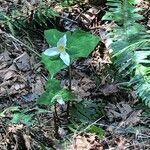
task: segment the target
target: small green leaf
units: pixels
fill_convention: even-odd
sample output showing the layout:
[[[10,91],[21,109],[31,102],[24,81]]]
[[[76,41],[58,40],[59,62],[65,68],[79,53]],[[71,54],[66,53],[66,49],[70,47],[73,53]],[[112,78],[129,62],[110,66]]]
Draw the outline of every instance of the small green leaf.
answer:
[[[21,119],[21,122],[25,123],[23,124],[31,125],[33,123],[32,116],[33,118],[33,114],[24,114]]]
[[[67,101],[74,98],[75,97],[71,92],[66,89],[62,89],[60,86],[60,82],[58,80],[54,79],[50,79],[50,81],[49,79],[46,85],[46,90],[37,101],[38,104],[51,105],[55,103],[57,101],[53,101],[51,100],[55,97],[53,96],[60,95],[61,95],[64,101]]]
[[[17,113],[13,114],[13,116],[11,120],[11,122],[15,124],[15,123],[19,123],[23,115],[22,113]]]
[[[61,90],[60,83],[58,80],[54,79],[49,79],[46,84],[46,90],[37,101],[38,104],[52,104],[51,99],[52,101],[52,99],[58,92],[59,91]]]
[[[75,98],[75,95],[68,90],[66,89],[62,89],[59,93],[62,97],[64,100],[65,101],[71,100],[71,99]]]
[[[100,139],[104,138],[105,134],[105,131],[101,128],[94,125],[92,125],[88,130],[88,132],[93,133],[94,133],[98,136],[100,137],[98,138],[102,138]]]
[[[50,59],[50,57],[43,54],[42,55],[42,61],[45,65],[46,69],[48,70],[51,75],[52,76],[53,76],[57,73],[62,69],[66,67],[66,65],[64,64],[60,58],[54,59]]]
[[[24,114],[22,111],[21,113],[17,113],[13,114],[13,116],[11,120],[11,123],[15,123],[14,124],[22,122],[23,123],[29,125],[31,125],[32,121],[33,114]]]

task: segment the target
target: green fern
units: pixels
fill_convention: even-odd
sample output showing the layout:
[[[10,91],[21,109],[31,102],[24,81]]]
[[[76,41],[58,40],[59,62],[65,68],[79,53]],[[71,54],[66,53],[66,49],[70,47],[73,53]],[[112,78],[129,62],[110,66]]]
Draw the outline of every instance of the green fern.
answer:
[[[128,85],[133,87],[136,91],[137,95],[150,107],[150,36],[146,32],[146,28],[138,22],[144,17],[138,14],[139,10],[135,6],[135,0],[108,0],[107,6],[108,5],[109,6],[109,10],[108,11],[104,17],[103,20],[108,20],[115,21],[115,22],[118,26],[112,29],[113,30],[109,33],[109,37],[112,38],[113,42],[110,47],[113,49],[112,55],[112,59],[114,63],[118,68],[119,73],[123,75],[122,76],[126,77],[126,76],[130,77],[130,81],[128,81]]]
[[[52,7],[51,7],[45,2],[40,2],[37,7],[36,6],[34,10],[28,10],[24,4],[22,7],[17,7],[16,9],[14,5],[13,7],[15,8],[11,10],[9,12],[1,11],[0,14],[0,26],[1,26],[7,29],[13,34],[18,31],[21,32],[19,31],[34,30],[38,28],[36,27],[48,28],[49,24],[53,24],[49,21],[51,20],[55,20],[58,15],[59,17],[59,14],[54,11]]]

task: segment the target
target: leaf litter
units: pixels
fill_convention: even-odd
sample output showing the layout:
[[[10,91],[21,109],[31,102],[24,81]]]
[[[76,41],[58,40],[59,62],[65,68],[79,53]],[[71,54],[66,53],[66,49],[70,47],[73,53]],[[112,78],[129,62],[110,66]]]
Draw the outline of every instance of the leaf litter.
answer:
[[[1,81],[0,88],[1,97],[3,97],[7,95],[11,96],[12,95],[25,96],[30,93],[32,92],[36,98],[44,91],[44,87],[45,79],[37,72],[37,74],[33,74],[33,73],[35,70],[35,69],[40,71],[40,68],[41,66],[37,64],[34,65],[35,62],[31,58],[27,52],[23,52],[22,50],[23,48],[15,41],[7,41],[10,42],[10,46],[4,45],[7,49],[0,55],[1,60],[0,76]],[[1,43],[4,44],[6,43]],[[17,45],[17,50],[16,48]],[[13,52],[12,50],[13,48]]]
[[[105,129],[106,135],[104,139],[100,139],[93,133],[88,133],[84,132],[78,135],[71,137],[71,141],[67,149],[81,149],[86,150],[91,149],[95,150],[108,149],[148,149],[149,147],[148,139],[149,135],[149,128],[145,126],[144,121],[150,122],[148,118],[142,117],[142,110],[133,108],[131,103],[127,102],[128,96],[124,97],[120,92],[116,83],[114,83],[110,76],[106,77],[103,77],[105,67],[111,63],[109,55],[108,48],[111,42],[109,38],[105,34],[104,32],[116,24],[112,23],[103,24],[100,28],[99,25],[98,16],[103,10],[85,3],[84,7],[79,5],[72,6],[68,10],[63,12],[62,16],[59,23],[66,29],[73,30],[77,27],[80,26],[100,35],[106,46],[100,46],[93,52],[89,58],[79,60],[73,64],[73,73],[74,78],[72,82],[74,92],[79,98],[86,99],[91,99],[94,101],[96,96],[99,97],[99,95],[106,100],[111,97],[111,101],[105,106],[106,118],[96,124]],[[27,47],[8,37],[1,32],[1,47],[0,51],[2,51],[0,55],[0,111],[13,103],[6,104],[6,101],[16,101],[20,106],[30,108],[30,106],[32,111],[32,103],[34,106],[34,101],[43,93],[46,80],[47,73],[43,71],[43,67]],[[43,114],[38,116],[37,122],[40,124],[35,127],[31,128],[23,124],[11,125],[13,124],[5,124],[7,118],[0,118],[1,123],[0,124],[0,147],[2,149],[22,149],[22,146],[28,150],[41,148],[41,145],[55,149],[64,148],[54,142],[55,136],[53,126],[52,115],[51,113],[47,115]],[[58,74],[57,78],[60,78],[62,86],[68,86],[67,71],[64,70]],[[59,130],[61,137],[67,137],[67,131],[64,127],[60,127]],[[94,77],[95,75],[102,76],[102,82],[97,85]],[[95,11],[90,21],[83,18],[93,11]],[[58,104],[60,118],[65,122],[62,114],[62,110]],[[123,99],[123,102],[114,102],[113,97]],[[59,13],[62,13],[63,8],[55,5],[55,9],[59,10]],[[28,2],[28,10],[32,8],[32,3]],[[6,3],[4,9],[8,11],[7,5]],[[44,43],[42,40],[37,43]],[[102,53],[101,49],[105,50]],[[111,83],[107,82],[110,79]],[[77,100],[75,103],[79,103]],[[65,12],[67,15],[64,16]],[[7,115],[10,116],[8,112]]]

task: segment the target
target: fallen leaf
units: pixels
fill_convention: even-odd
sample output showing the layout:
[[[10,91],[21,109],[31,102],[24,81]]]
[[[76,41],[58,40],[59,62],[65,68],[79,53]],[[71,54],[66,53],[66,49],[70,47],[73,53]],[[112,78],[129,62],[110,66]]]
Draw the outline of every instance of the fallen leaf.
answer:
[[[30,59],[29,55],[25,52],[24,53],[15,59],[14,62],[18,69],[22,71],[29,71],[31,68]]]
[[[6,67],[12,63],[12,60],[9,55],[9,52],[5,50],[4,52],[0,54],[0,62],[1,66],[0,64],[0,70],[1,70]]]
[[[103,95],[108,96],[114,93],[117,93],[119,90],[117,84],[113,83],[111,84],[107,84],[100,86],[99,91],[103,93],[101,94],[105,94]]]
[[[79,150],[103,150],[103,144],[102,146],[101,142],[97,136],[93,133],[86,133],[78,135],[76,137],[75,136],[71,146],[70,145],[70,149]]]

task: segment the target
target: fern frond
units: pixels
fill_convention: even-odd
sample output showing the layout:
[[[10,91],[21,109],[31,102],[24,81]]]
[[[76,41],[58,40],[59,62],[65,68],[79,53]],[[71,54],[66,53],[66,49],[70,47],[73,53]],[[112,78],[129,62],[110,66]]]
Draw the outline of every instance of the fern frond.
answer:
[[[111,33],[108,34],[112,38],[113,42],[111,45],[112,50],[113,48],[112,56],[112,60],[117,67],[118,67],[118,71],[123,77],[127,76],[130,77],[130,81],[128,81],[128,85],[133,87],[136,91],[137,95],[150,107],[150,35],[147,34],[145,26],[142,25],[138,22],[143,18],[142,16],[138,14],[139,9],[136,8],[134,4],[135,4],[135,0],[108,0],[109,3],[107,3],[110,8],[106,14],[103,19],[115,21],[115,22],[118,26],[112,29]]]
[[[38,27],[40,26],[43,28],[47,28],[50,23],[50,20],[54,20],[60,15],[56,12],[55,12],[53,8],[45,2],[43,2],[41,1],[38,5],[37,7],[32,7],[35,9],[27,9],[29,8],[25,5],[24,4],[22,8],[19,7],[15,9],[10,10],[8,13],[4,12],[5,11],[0,12],[0,26],[4,26],[5,28],[9,30],[10,30],[13,34],[15,30],[16,31],[21,30],[21,31],[30,29],[31,30],[35,29],[38,25]]]

